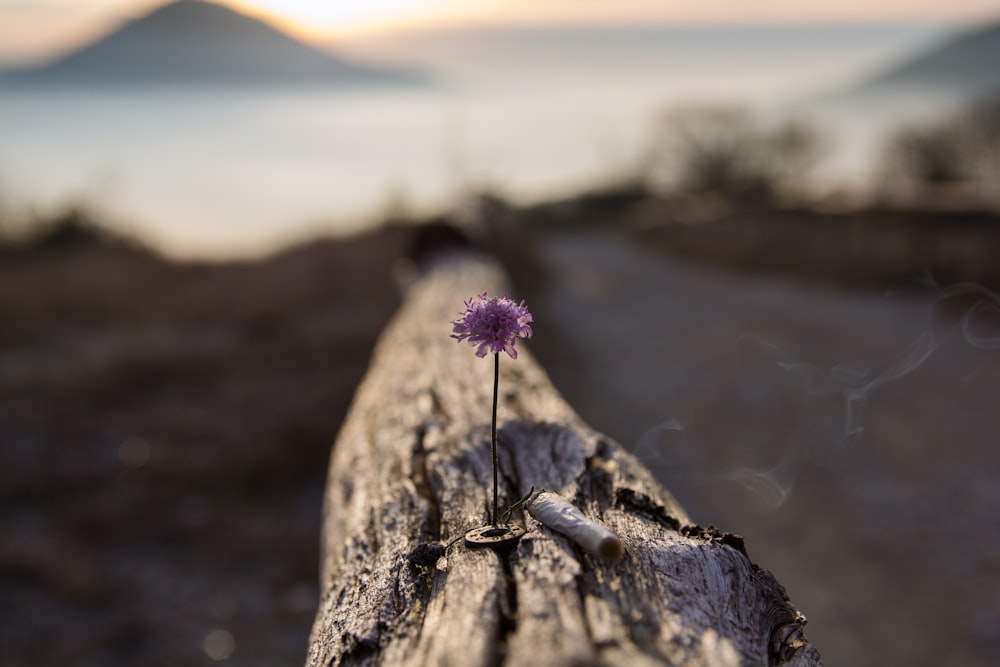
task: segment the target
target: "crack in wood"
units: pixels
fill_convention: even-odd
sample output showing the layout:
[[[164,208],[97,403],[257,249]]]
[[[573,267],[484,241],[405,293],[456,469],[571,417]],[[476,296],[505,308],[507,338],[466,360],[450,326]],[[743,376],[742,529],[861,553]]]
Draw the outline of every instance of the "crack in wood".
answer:
[[[343,633],[340,638],[341,644],[345,647],[339,656],[335,654],[326,663],[330,666],[336,665],[340,666],[366,664],[376,657],[379,651],[379,643],[378,636],[358,636],[352,633]]]
[[[598,513],[602,514],[611,507],[614,501],[614,473],[617,468],[616,461],[600,453],[598,453],[586,459],[585,468],[576,479],[577,490],[573,501],[578,507],[582,507],[586,503],[592,505]]]
[[[666,507],[649,496],[630,488],[618,488],[615,492],[615,507],[630,512],[676,531],[681,530],[681,522],[674,516],[669,513]]]
[[[745,542],[742,536],[723,531],[711,524],[706,527],[698,525],[686,525],[679,529],[685,537],[723,544],[732,548],[742,554],[751,564],[755,572],[760,569],[749,557],[748,553],[745,546]]]
[[[517,629],[518,619],[518,604],[517,585],[510,559],[510,555],[498,552],[497,555],[503,571],[504,589],[498,597],[500,625],[496,640],[495,648],[496,664],[502,666],[508,654],[508,644]]]
[[[418,495],[425,503],[426,530],[430,540],[441,540],[441,514],[440,503],[429,480],[427,457],[424,444],[430,425],[426,421],[421,423],[416,432],[411,463],[412,480]]]
[[[805,661],[811,653],[815,653],[816,649],[811,645],[805,637],[804,630],[807,620],[800,612],[796,612],[796,617],[792,622],[775,627],[771,635],[769,643],[769,666],[775,666],[793,664],[800,661]]]

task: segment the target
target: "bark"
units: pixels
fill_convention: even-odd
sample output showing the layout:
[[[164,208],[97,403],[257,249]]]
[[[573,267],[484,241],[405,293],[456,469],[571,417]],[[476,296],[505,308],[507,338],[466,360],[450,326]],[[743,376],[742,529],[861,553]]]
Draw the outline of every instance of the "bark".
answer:
[[[554,491],[620,536],[625,554],[615,561],[603,561],[521,511],[511,519],[527,532],[509,553],[467,548],[459,538],[490,520],[492,501],[490,423],[493,383],[493,360],[476,358],[472,349],[449,338],[451,320],[458,316],[464,300],[487,288],[492,295],[506,290],[504,274],[489,260],[466,254],[440,261],[410,288],[406,301],[383,334],[333,450],[325,499],[321,571],[321,599],[310,642],[308,665],[773,665],[821,665],[819,653],[803,636],[804,620],[773,576],[750,561],[740,537],[693,524],[670,495],[636,459],[611,440],[586,426],[560,396],[521,340],[518,359],[500,359],[499,445],[501,508],[509,506],[532,488]],[[545,322],[537,321],[536,335],[545,336]]]

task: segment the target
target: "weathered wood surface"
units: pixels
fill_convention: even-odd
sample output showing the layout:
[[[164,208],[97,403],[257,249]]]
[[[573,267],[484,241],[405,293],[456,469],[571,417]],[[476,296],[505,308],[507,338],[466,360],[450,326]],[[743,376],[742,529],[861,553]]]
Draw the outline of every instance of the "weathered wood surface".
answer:
[[[449,338],[451,321],[474,292],[504,292],[506,279],[496,265],[478,257],[458,256],[440,262],[411,288],[403,307],[384,333],[332,453],[325,503],[320,604],[310,642],[308,665],[802,665],[821,665],[818,652],[803,636],[804,621],[773,576],[750,562],[738,537],[694,526],[667,491],[630,455],[612,441],[587,427],[561,398],[521,341],[519,359],[502,358],[499,417],[502,508],[534,488],[555,491],[616,532],[625,545],[624,557],[610,563],[601,561],[524,513],[514,516],[528,531],[508,557],[487,549],[470,551],[460,541],[444,552],[443,546],[488,521],[491,505],[490,409],[492,398],[492,363]],[[545,321],[536,321],[536,336],[546,336]]]

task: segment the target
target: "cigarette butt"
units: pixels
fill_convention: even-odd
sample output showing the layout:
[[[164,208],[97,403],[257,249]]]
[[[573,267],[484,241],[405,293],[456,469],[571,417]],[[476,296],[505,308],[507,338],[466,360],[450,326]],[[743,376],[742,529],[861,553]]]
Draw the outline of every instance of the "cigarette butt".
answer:
[[[550,492],[541,492],[528,507],[529,514],[544,525],[568,537],[595,556],[608,561],[616,560],[623,555],[624,549],[621,541],[616,535],[601,523],[587,518],[573,505],[557,494]]]

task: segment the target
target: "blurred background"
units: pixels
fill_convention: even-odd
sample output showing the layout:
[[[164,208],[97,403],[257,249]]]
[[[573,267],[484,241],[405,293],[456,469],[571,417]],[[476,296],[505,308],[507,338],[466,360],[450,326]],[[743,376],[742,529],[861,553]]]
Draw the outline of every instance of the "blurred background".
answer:
[[[500,257],[539,324],[529,347],[582,418],[642,458],[698,522],[745,535],[751,559],[774,573],[810,621],[807,631],[830,665],[990,665],[1000,649],[1000,457],[996,445],[1000,354],[1000,16],[992,2],[786,3],[706,3],[450,0],[348,2],[41,0],[0,3],[0,660],[5,665],[301,665],[316,604],[320,510],[328,453],[377,336],[402,299],[398,281],[422,225],[445,222],[474,232]]]

